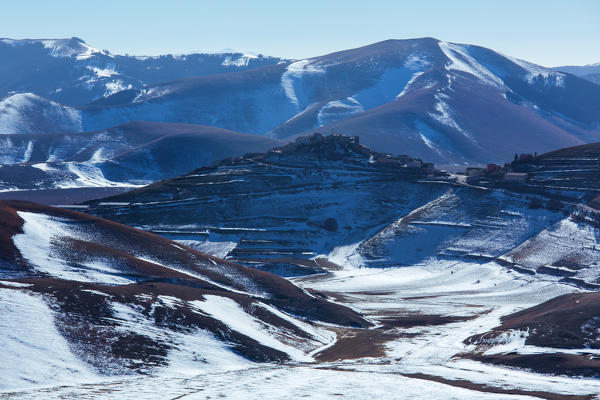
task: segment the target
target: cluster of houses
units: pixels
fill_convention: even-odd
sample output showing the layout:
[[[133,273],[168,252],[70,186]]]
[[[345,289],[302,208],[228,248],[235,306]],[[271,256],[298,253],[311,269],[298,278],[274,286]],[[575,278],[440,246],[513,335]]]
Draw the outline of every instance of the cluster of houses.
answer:
[[[320,154],[332,159],[341,154],[349,151],[362,155],[371,160],[371,163],[384,168],[404,168],[418,170],[428,175],[435,173],[435,167],[433,163],[424,162],[406,155],[391,156],[390,154],[378,153],[361,144],[358,136],[352,137],[336,134],[329,135],[325,136],[319,133],[312,133],[314,134],[299,137],[293,142],[279,149],[274,150],[274,152],[297,152],[310,151],[311,154]]]
[[[424,162],[419,159],[414,159],[407,155],[392,156],[388,154],[381,154],[376,157],[375,161],[380,164],[387,164],[396,165],[401,167],[410,168],[422,169],[429,173],[433,173],[435,169],[434,163]]]
[[[534,161],[537,155],[527,154],[515,155],[513,163],[502,166],[495,164],[489,164],[485,167],[468,167],[465,172],[466,176],[466,183],[475,185],[479,184],[483,185],[490,184],[499,184],[503,183],[510,184],[526,184],[530,175],[526,172],[522,172],[514,171],[512,167],[515,163]]]

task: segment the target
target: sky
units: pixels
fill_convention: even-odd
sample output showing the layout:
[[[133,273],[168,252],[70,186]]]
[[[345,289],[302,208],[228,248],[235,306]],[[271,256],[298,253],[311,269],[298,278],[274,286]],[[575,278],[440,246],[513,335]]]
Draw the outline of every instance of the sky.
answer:
[[[192,0],[28,0],[10,1],[2,0],[0,15],[0,38],[52,38],[79,37],[94,47],[107,50],[115,54],[154,55],[231,50],[299,59],[361,46],[388,39],[434,37],[441,40],[481,45],[508,55],[546,66],[581,65],[600,62],[600,0],[394,0],[295,0],[226,0],[214,1]]]

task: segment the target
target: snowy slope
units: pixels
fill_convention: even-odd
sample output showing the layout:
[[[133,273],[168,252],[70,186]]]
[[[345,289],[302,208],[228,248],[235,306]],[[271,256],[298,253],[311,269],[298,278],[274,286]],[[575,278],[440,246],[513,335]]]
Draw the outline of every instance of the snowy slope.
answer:
[[[141,373],[190,373],[219,369],[225,370],[251,366],[255,362],[312,361],[312,352],[335,341],[336,335],[315,321],[343,326],[369,326],[368,322],[349,309],[313,296],[281,278],[212,257],[166,239],[111,222],[72,212],[21,202],[1,202],[0,207],[0,245],[3,249],[0,261],[0,326],[3,347],[6,354],[0,391],[86,380],[101,380],[111,376]],[[30,357],[34,348],[37,356]]]
[[[45,99],[31,93],[24,93],[8,96],[0,101],[0,134],[13,134],[36,133],[45,132],[49,133],[60,132],[77,132],[82,130],[82,124],[80,112],[76,110]]]

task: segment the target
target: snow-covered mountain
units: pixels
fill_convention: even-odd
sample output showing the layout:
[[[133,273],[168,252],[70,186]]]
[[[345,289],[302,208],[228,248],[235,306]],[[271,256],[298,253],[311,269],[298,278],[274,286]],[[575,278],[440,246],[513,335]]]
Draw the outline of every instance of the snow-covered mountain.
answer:
[[[563,147],[600,140],[600,87],[577,77],[506,56],[482,47],[426,39],[390,40],[359,48],[293,62],[284,62],[240,72],[192,77],[120,91],[93,104],[72,109],[83,130],[97,130],[136,120],[195,123],[283,139],[317,130],[361,136],[364,143],[379,151],[406,153],[438,163],[459,165],[509,159],[516,152],[544,152]]]
[[[107,379],[112,376],[139,374],[187,374],[252,367],[256,362],[313,361],[312,353],[331,344],[336,334],[327,326],[367,327],[371,324],[349,308],[331,303],[305,291],[277,276],[245,267],[207,255],[158,236],[83,214],[22,202],[0,202],[0,341],[2,349],[0,392],[70,382]]]
[[[82,40],[76,37],[68,39],[0,39],[0,99],[15,92],[29,92],[51,100],[70,105],[83,105],[113,94],[125,89],[139,89],[146,85],[187,77],[244,70],[266,65],[276,64],[284,60],[278,58],[238,53],[171,55],[144,57],[112,54],[106,50],[101,50],[91,47]]]
[[[69,132],[80,132],[82,128],[81,113],[75,109],[46,99],[31,93],[19,93],[7,97],[0,101],[0,135],[9,134],[42,133]]]
[[[0,190],[11,190],[98,187],[128,187],[146,184],[186,173],[202,165],[208,165],[215,161],[249,152],[262,152],[281,144],[278,140],[262,136],[243,134],[212,127],[172,123],[134,122],[99,131],[62,134],[26,134],[0,135]]]
[[[569,73],[580,77],[596,84],[600,84],[600,63],[595,63],[582,66],[562,66],[552,68],[558,71]]]

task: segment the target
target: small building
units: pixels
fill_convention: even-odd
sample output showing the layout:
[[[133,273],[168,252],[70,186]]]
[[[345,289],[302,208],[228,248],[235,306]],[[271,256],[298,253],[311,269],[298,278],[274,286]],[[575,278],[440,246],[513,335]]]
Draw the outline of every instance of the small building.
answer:
[[[530,161],[534,160],[534,155],[532,154],[520,154],[519,159],[521,161]]]
[[[383,155],[385,156],[381,156],[377,157],[377,161],[380,163],[387,163],[395,164],[399,164],[403,163],[399,160],[388,155]]]
[[[316,132],[309,136],[309,142],[312,144],[316,144],[323,143],[324,141],[324,136],[318,132]]]
[[[310,136],[306,135],[304,136],[300,136],[295,139],[295,143],[300,144],[308,144],[310,141]]]
[[[418,160],[414,160],[414,159],[407,162],[406,165],[409,168],[421,168],[422,166],[422,162]]]
[[[435,168],[434,167],[434,163],[428,162],[422,164],[422,168],[428,173],[432,173],[433,172]]]
[[[481,174],[477,175],[475,175],[467,176],[465,182],[470,185],[474,185],[479,184],[481,178]]]
[[[487,164],[486,171],[488,173],[492,173],[497,171],[501,169],[501,168],[499,165],[495,164]]]
[[[505,182],[518,183],[524,183],[526,182],[528,178],[528,173],[509,172],[504,175],[504,180]]]
[[[467,167],[466,170],[466,175],[469,176],[479,176],[483,174],[484,172],[484,168],[478,167]]]

